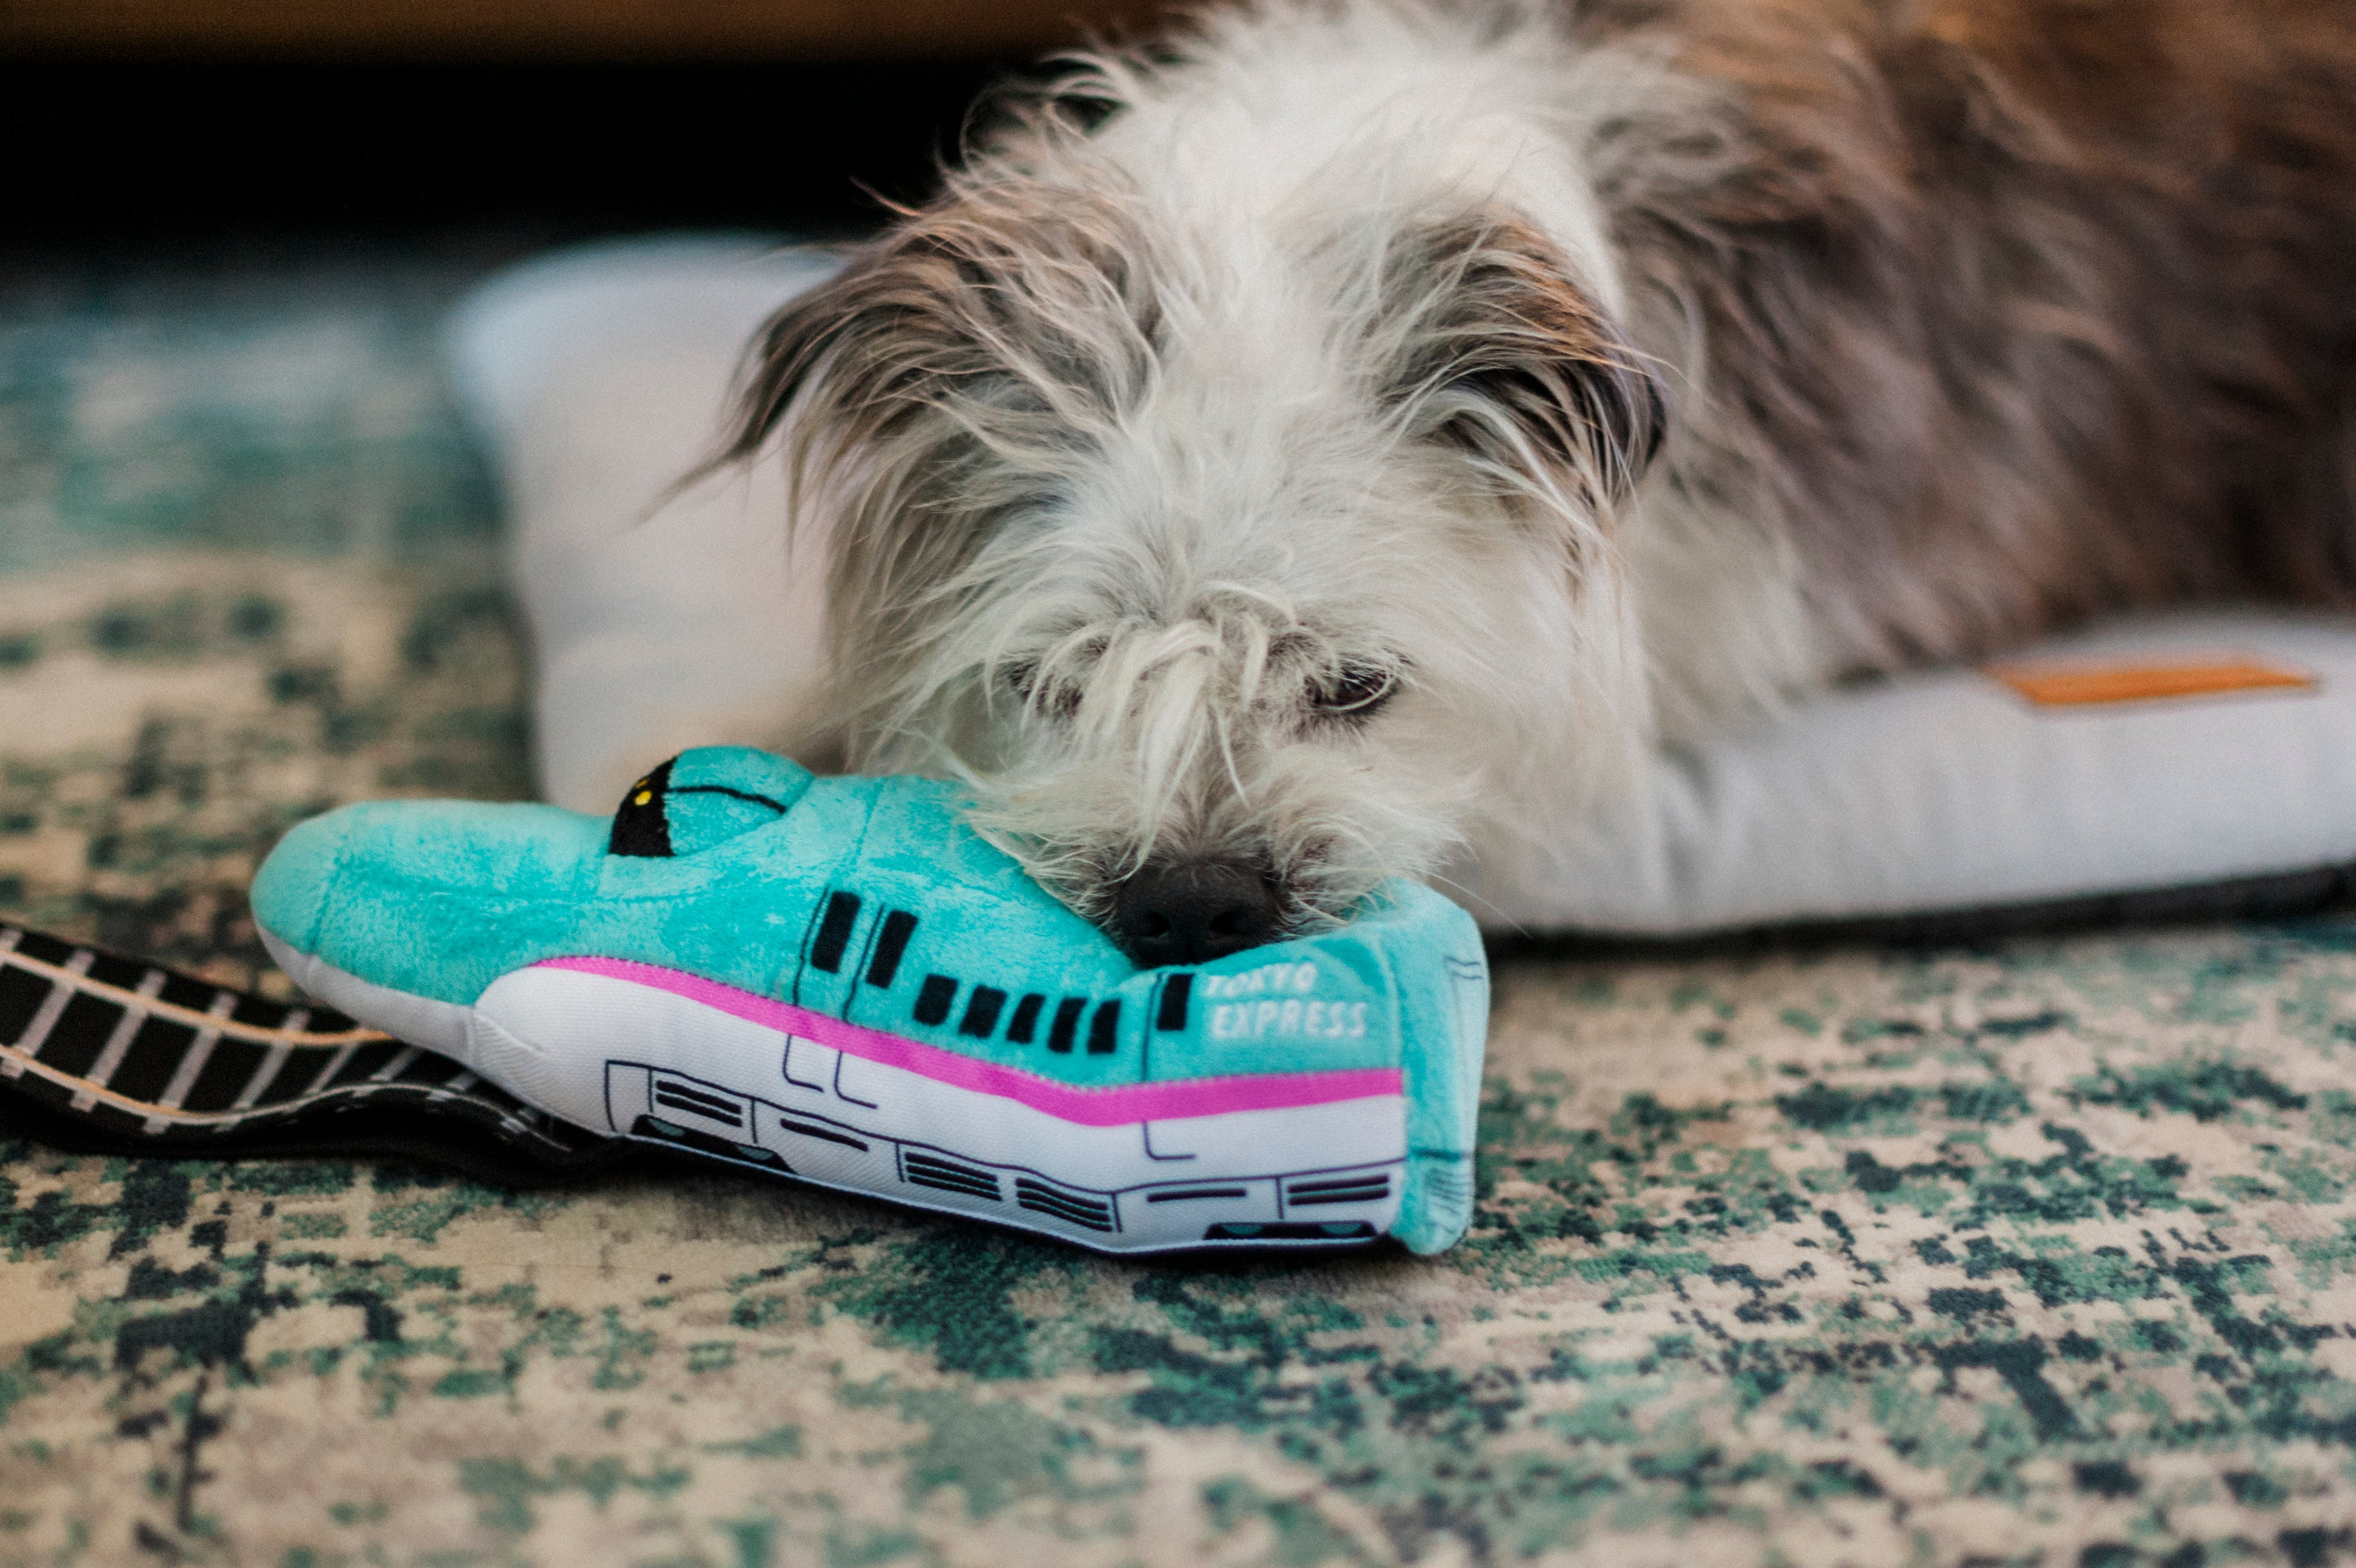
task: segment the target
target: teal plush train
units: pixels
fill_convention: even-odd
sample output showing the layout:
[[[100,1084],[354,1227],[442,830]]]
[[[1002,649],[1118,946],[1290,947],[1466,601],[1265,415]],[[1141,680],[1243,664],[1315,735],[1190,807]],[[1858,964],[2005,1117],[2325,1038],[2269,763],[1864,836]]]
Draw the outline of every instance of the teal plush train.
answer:
[[[610,821],[545,806],[399,800],[348,806],[294,829],[256,876],[252,907],[272,952],[306,992],[357,1019],[450,1057],[537,1108],[587,1130],[659,1143],[782,1176],[1023,1227],[1106,1251],[1350,1245],[1393,1234],[1419,1253],[1445,1249],[1466,1229],[1489,981],[1471,918],[1426,887],[1387,883],[1346,925],[1195,966],[1142,970],[963,824],[948,786],[908,778],[817,778],[790,761],[746,748],[687,751],[638,781]]]

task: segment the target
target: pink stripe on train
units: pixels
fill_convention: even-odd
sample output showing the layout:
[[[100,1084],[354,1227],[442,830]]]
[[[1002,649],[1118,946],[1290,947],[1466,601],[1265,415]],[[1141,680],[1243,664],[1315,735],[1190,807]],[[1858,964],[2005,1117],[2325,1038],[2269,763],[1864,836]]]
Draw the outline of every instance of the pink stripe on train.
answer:
[[[964,1090],[1012,1100],[1062,1120],[1087,1126],[1112,1126],[1252,1111],[1290,1109],[1403,1093],[1403,1075],[1398,1069],[1357,1069],[1150,1082],[1095,1089],[1066,1085],[1023,1069],[985,1061],[857,1025],[691,974],[627,960],[596,957],[562,957],[535,965],[587,973],[659,989],[751,1022],[804,1038],[878,1065],[901,1069]]]

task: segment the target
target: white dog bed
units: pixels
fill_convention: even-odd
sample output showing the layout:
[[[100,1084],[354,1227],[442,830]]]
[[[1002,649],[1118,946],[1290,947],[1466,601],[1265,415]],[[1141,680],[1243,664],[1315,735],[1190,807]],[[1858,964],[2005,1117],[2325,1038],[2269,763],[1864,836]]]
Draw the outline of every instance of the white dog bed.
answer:
[[[1999,672],[1956,669],[1834,695],[1772,726],[1658,761],[1641,812],[1539,852],[1453,877],[1493,930],[1676,936],[1782,924],[2125,908],[2183,913],[2281,906],[2335,895],[2356,849],[2356,627],[2341,619],[2254,612],[2190,615],[2112,626],[2022,651]],[[579,810],[605,811],[648,763],[691,744],[771,740],[810,693],[823,611],[809,553],[787,556],[776,474],[712,482],[646,516],[666,489],[708,450],[740,350],[766,312],[828,273],[826,259],[742,239],[646,242],[573,252],[526,265],[485,286],[457,313],[449,339],[454,376],[506,483],[517,579],[538,655],[538,767],[547,798]]]

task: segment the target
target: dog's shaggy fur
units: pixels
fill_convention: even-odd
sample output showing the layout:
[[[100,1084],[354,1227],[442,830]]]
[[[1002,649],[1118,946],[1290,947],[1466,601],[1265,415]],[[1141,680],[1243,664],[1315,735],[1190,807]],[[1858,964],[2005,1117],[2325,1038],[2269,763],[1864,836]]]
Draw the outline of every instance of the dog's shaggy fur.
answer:
[[[973,783],[976,817],[1081,909],[1114,921],[1141,867],[1241,865],[1280,890],[1288,924],[1341,909],[1384,873],[1427,873],[1462,841],[1491,853],[1610,809],[1631,760],[1858,674],[1979,655],[2076,616],[2193,596],[2262,595],[2345,604],[2356,582],[2356,4],[2339,0],[1269,0],[1211,15],[1162,50],[1086,60],[981,140],[945,188],[776,318],[753,351],[733,456],[784,446],[799,510],[830,529],[836,716],[857,762],[952,770]]]

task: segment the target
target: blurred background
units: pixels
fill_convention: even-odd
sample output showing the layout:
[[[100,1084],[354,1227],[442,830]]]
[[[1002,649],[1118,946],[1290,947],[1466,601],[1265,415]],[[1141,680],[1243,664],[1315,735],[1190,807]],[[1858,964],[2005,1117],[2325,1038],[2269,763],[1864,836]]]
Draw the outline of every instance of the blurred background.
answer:
[[[15,250],[474,233],[483,238],[569,237],[678,224],[848,230],[868,219],[876,196],[913,198],[986,84],[1057,48],[1131,32],[1155,7],[1143,0],[9,0],[0,5],[0,135],[13,150],[5,244]]]

